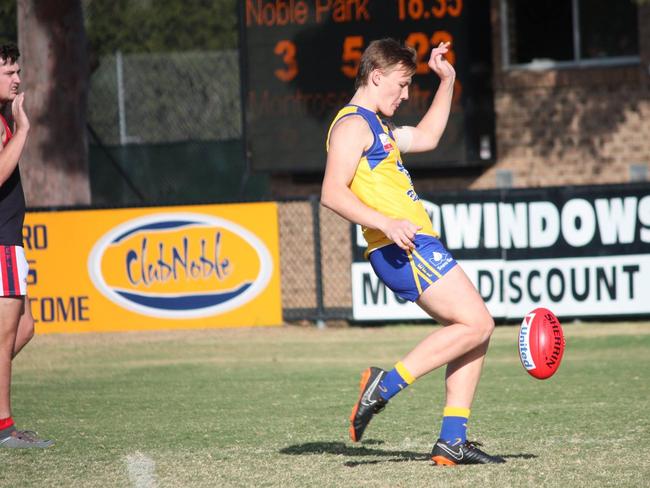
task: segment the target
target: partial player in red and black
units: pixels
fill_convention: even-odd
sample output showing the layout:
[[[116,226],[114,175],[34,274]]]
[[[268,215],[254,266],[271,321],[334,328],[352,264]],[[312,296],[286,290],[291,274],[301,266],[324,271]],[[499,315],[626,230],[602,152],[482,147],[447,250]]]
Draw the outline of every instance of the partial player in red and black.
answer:
[[[0,116],[0,307],[1,312],[0,319],[0,448],[43,448],[52,445],[52,441],[40,439],[34,432],[17,430],[13,422],[10,399],[12,360],[31,339],[34,332],[34,323],[27,298],[27,283],[28,265],[25,257],[22,240],[22,230],[25,213],[25,202],[18,164],[26,142],[30,124],[24,109],[24,93],[19,93],[20,81],[19,52],[15,44],[0,45],[0,105],[4,106],[10,104],[14,126],[13,132],[4,117]]]

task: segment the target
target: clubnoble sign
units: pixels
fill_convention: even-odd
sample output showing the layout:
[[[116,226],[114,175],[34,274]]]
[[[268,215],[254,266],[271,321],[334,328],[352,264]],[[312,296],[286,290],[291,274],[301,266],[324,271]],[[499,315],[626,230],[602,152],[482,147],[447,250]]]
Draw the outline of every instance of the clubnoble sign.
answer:
[[[278,257],[278,236],[277,207],[272,203],[247,204],[27,213],[24,229],[24,244],[30,267],[28,294],[38,333],[274,325],[281,325],[281,308]]]

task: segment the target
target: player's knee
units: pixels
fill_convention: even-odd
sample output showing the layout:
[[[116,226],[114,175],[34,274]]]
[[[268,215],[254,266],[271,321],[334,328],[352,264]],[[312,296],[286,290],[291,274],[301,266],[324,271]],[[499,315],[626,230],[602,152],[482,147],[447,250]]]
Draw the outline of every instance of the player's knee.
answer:
[[[481,344],[489,340],[494,330],[495,326],[494,319],[490,315],[486,315],[476,322],[476,326],[478,339],[478,343]]]
[[[487,341],[491,336],[495,328],[495,323],[494,319],[490,316],[489,315],[485,322],[484,326],[485,340]]]

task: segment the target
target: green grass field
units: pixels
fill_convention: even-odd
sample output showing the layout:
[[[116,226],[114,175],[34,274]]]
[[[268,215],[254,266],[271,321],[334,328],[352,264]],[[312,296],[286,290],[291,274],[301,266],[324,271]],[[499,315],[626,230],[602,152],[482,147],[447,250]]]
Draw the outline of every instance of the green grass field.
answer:
[[[318,330],[301,328],[182,331],[175,332],[37,336],[15,363],[13,399],[16,424],[56,439],[58,445],[45,451],[0,451],[0,486],[167,487],[344,487],[445,486],[503,487],[544,486],[591,487],[600,486],[633,487],[650,485],[650,323],[566,324],[567,350],[558,374],[546,382],[530,378],[520,365],[516,350],[517,326],[497,327],[470,420],[469,438],[483,441],[486,451],[507,457],[507,465],[444,468],[432,466],[427,457],[439,430],[443,397],[442,370],[427,376],[393,399],[385,411],[374,419],[360,445],[347,440],[347,417],[357,395],[359,373],[370,364],[389,367],[430,330],[428,326],[415,326]]]

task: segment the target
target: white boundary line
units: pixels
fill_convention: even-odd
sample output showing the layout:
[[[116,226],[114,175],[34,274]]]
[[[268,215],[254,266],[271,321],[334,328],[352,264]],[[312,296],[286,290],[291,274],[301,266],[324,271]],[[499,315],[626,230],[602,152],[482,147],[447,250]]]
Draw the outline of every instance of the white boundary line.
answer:
[[[155,488],[157,484],[155,476],[155,462],[151,458],[137,451],[135,453],[127,455],[125,459],[127,467],[129,479],[134,488]]]

